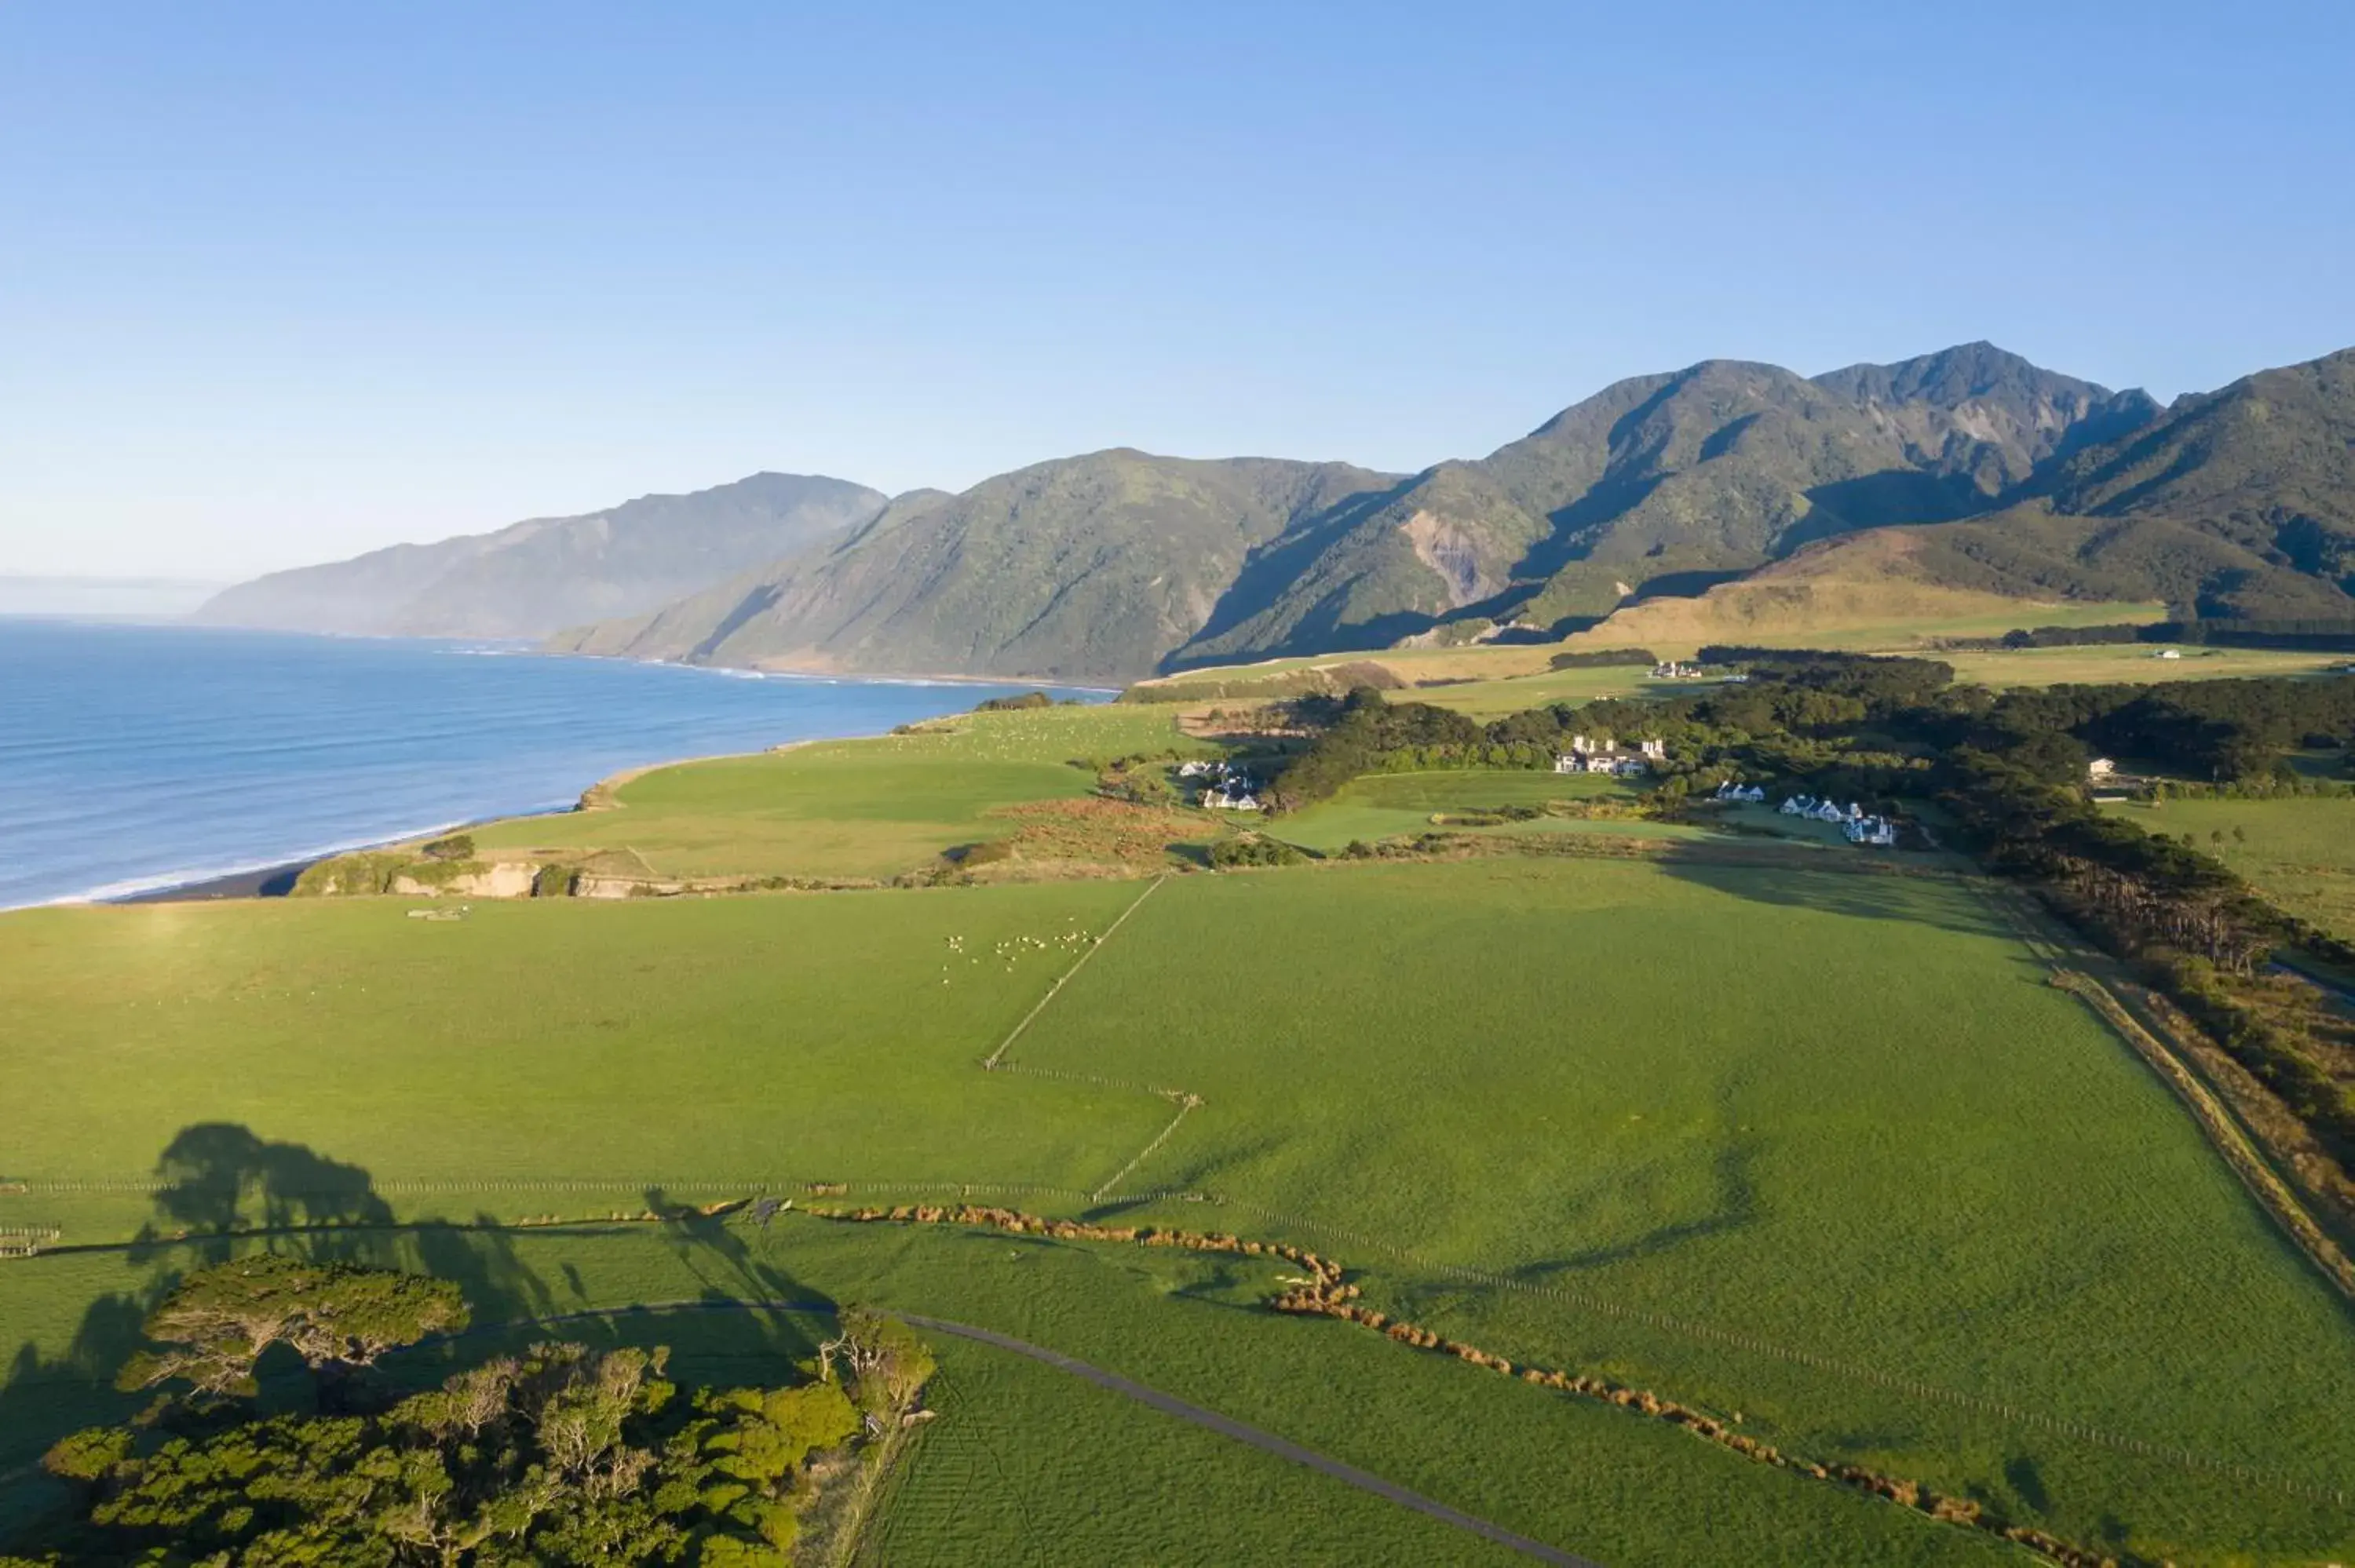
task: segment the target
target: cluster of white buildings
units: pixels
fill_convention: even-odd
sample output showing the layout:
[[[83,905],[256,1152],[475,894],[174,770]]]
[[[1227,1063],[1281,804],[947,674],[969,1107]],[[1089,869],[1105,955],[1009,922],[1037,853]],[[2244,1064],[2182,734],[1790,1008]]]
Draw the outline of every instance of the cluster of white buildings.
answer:
[[[1652,771],[1655,763],[1666,760],[1665,742],[1655,739],[1642,739],[1633,750],[1619,746],[1611,736],[1572,736],[1569,751],[1556,756],[1555,772],[1568,774],[1602,774],[1624,778],[1640,777]]]
[[[1263,809],[1255,793],[1255,786],[1248,775],[1225,761],[1189,760],[1181,764],[1178,770],[1180,779],[1196,781],[1199,786],[1198,803],[1203,808],[1255,811]]]
[[[1704,677],[1704,667],[1699,664],[1672,661],[1657,663],[1650,671],[1648,678],[1657,680],[1696,679]]]
[[[1729,779],[1721,783],[1711,798],[1715,801],[1725,803],[1759,804],[1764,801],[1766,793],[1763,786],[1742,786],[1738,780]]]
[[[1780,808],[1781,814],[1839,826],[1848,842],[1889,847],[1896,843],[1896,825],[1888,818],[1864,813],[1859,805],[1851,802],[1844,809],[1828,798],[1820,800],[1803,795],[1787,798]]]

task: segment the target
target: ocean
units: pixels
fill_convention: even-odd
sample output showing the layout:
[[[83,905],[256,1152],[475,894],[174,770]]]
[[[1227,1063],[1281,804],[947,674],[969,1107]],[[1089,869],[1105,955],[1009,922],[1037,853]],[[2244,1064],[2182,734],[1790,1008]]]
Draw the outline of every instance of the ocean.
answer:
[[[790,740],[875,734],[1027,687],[771,675],[534,654],[520,648],[452,641],[329,638],[192,628],[0,618],[0,907],[118,897],[282,864],[469,821],[570,806],[591,782],[625,768],[681,757],[755,750]]]

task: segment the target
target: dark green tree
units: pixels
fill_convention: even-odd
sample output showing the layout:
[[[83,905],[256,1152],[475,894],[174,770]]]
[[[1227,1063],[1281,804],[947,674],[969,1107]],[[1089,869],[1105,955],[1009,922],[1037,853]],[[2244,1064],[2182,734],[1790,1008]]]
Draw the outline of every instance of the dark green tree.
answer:
[[[183,1279],[147,1317],[142,1331],[165,1348],[135,1355],[118,1377],[118,1386],[133,1391],[180,1379],[205,1395],[252,1394],[256,1362],[274,1345],[286,1344],[316,1373],[330,1380],[376,1361],[387,1350],[464,1327],[468,1314],[456,1284],[424,1276],[257,1254],[197,1271]]]

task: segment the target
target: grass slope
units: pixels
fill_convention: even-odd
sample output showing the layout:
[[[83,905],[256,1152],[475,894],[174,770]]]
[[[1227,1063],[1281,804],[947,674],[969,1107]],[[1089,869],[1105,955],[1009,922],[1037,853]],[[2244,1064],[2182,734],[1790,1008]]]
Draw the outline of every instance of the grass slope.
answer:
[[[473,832],[484,853],[536,851],[616,855],[664,876],[789,876],[882,879],[922,867],[951,846],[1011,837],[1018,824],[993,813],[1023,802],[1078,798],[1093,789],[1094,772],[1071,763],[1136,753],[1196,748],[1177,733],[1167,708],[1063,707],[970,715],[904,735],[806,745],[757,756],[720,758],[649,770],[621,783],[603,810],[513,820]]]

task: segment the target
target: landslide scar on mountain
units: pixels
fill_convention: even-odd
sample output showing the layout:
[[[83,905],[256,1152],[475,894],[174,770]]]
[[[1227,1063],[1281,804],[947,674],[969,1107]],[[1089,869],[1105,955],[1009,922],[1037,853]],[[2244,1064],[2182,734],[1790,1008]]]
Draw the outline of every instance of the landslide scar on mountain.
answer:
[[[1480,567],[1476,546],[1463,531],[1423,509],[1413,514],[1401,526],[1419,560],[1442,578],[1447,588],[1452,607],[1457,608],[1489,596],[1504,585],[1488,579]]]

